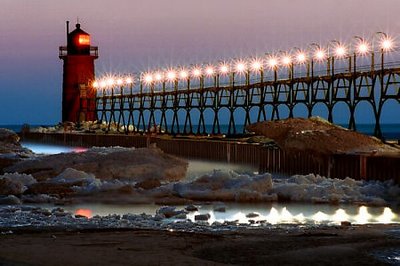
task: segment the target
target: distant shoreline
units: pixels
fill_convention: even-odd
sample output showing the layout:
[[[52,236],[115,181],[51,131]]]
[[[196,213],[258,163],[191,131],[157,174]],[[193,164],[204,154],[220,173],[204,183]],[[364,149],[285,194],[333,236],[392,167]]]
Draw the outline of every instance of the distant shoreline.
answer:
[[[381,124],[384,139],[391,140],[400,140],[400,124]],[[358,127],[357,131],[364,134],[372,136],[374,131],[374,124],[359,124]],[[20,132],[23,125],[24,124],[3,124],[5,125],[0,125],[0,128],[6,128],[18,133]],[[32,128],[39,127],[50,127],[55,125],[42,125],[36,124],[38,125],[28,125]],[[228,125],[221,125],[222,133],[227,133],[223,131],[228,128]],[[340,124],[338,125],[346,128],[348,126],[344,124]],[[206,125],[206,128],[212,128],[212,125]],[[244,126],[242,125],[237,125],[239,128]],[[192,125],[195,126],[197,125]]]

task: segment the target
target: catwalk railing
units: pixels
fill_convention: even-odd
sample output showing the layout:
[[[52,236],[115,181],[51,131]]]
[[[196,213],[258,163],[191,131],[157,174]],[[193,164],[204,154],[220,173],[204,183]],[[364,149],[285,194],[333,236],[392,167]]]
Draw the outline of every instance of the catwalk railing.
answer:
[[[393,112],[399,112],[400,94],[400,65],[396,62],[384,62],[385,53],[381,52],[380,64],[375,64],[374,59],[357,58],[356,55],[340,59],[330,58],[322,63],[313,60],[297,66],[293,64],[283,67],[263,68],[257,71],[238,71],[225,74],[201,75],[195,78],[150,81],[143,77],[135,82],[99,87],[96,98],[96,111],[99,120],[108,124],[108,128],[115,126],[121,131],[127,133],[133,132],[156,131],[169,134],[196,134],[200,135],[213,134],[239,135],[244,133],[247,125],[255,122],[303,116],[308,117],[318,114],[331,122],[338,122],[338,116],[346,116],[346,123],[350,129],[356,129],[358,124],[356,114],[369,116],[368,121],[375,124],[374,132],[377,137],[382,135],[381,126],[382,112],[388,101],[395,101]],[[367,61],[367,65],[359,66]]]

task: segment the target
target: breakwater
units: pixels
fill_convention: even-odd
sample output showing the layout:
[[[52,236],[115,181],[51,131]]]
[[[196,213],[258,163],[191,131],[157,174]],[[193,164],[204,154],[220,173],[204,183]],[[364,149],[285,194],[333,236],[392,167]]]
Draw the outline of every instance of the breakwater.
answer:
[[[342,178],[349,177],[359,180],[378,180],[383,181],[392,179],[400,185],[400,157],[366,154],[336,154],[328,156],[320,156],[305,152],[287,152],[273,145],[265,145],[258,143],[250,143],[235,139],[184,138],[163,136],[107,134],[73,133],[46,133],[24,132],[21,136],[23,140],[51,144],[58,144],[70,146],[80,146],[84,147],[99,146],[147,147],[155,145],[167,153],[189,159],[198,159],[243,164],[253,166],[261,172],[268,172],[288,175],[313,173],[333,178]]]

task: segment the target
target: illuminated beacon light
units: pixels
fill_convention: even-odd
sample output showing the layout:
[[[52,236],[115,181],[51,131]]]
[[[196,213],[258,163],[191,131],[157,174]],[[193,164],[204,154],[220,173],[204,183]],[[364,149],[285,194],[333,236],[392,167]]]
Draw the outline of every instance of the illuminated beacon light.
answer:
[[[100,82],[100,87],[104,89],[107,85],[106,80],[105,82],[104,80]]]
[[[210,66],[206,68],[206,73],[209,77],[210,76],[214,74],[214,68],[211,66]]]
[[[315,57],[317,60],[323,60],[326,56],[326,55],[325,51],[322,50],[318,50],[317,52],[316,50]]]
[[[133,83],[133,79],[131,77],[127,77],[126,80],[127,85],[128,84],[132,84]]]
[[[268,60],[268,64],[270,68],[275,68],[278,64],[278,60],[275,58],[271,58]]]
[[[282,59],[282,63],[286,66],[290,65],[292,63],[292,59],[288,56],[284,56]]]
[[[393,46],[393,41],[391,39],[387,38],[383,40],[382,39],[381,46],[382,49],[388,51],[386,50],[390,50]]]
[[[345,47],[341,46],[337,46],[339,47],[336,47],[335,51],[335,55],[338,57],[342,57],[346,54],[346,50]]]
[[[257,71],[262,69],[262,63],[260,61],[256,60],[252,62],[251,67],[253,71]]]
[[[221,74],[225,74],[228,73],[229,69],[229,67],[225,64],[224,64],[220,66],[220,72]]]
[[[306,61],[306,57],[305,53],[301,52],[299,53],[298,53],[296,58],[298,63],[304,63]]]
[[[369,50],[369,45],[366,43],[360,43],[357,50],[358,50],[358,53],[362,54],[366,54]]]
[[[238,72],[242,72],[246,70],[246,67],[244,63],[242,62],[238,62],[236,65],[236,69]]]
[[[121,86],[123,84],[123,80],[121,79],[117,79],[116,84],[117,82],[117,85]]]
[[[145,83],[149,84],[153,82],[153,78],[151,74],[146,74],[144,77],[144,79]]]
[[[161,81],[163,79],[163,75],[160,73],[159,72],[155,73],[154,77],[155,75],[155,80],[157,81]]]
[[[113,78],[109,78],[108,80],[107,78],[107,85],[109,86],[113,86],[115,84],[115,80]]]
[[[94,81],[92,85],[94,89],[95,88],[98,88],[99,87],[99,83],[96,81]]]
[[[187,71],[183,70],[181,70],[179,74],[179,75],[181,79],[185,79],[188,78],[188,74]]]
[[[173,71],[168,71],[167,75],[167,79],[171,81],[175,80],[176,78],[176,73]]]
[[[196,77],[200,77],[201,75],[201,70],[199,68],[195,68],[193,71],[193,76]]]
[[[90,37],[87,35],[79,35],[78,40],[79,45],[90,45]]]

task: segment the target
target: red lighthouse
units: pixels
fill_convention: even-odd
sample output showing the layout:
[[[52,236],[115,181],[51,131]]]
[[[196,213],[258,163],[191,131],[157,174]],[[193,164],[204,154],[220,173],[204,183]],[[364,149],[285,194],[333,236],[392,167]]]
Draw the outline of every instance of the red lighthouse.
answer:
[[[90,46],[90,35],[80,28],[80,23],[76,24],[76,29],[69,33],[69,23],[67,20],[67,46],[61,46],[59,49],[59,58],[64,61],[63,68],[63,81],[62,104],[62,121],[78,122],[85,121],[93,121],[97,118],[95,110],[95,100],[96,92],[91,85],[95,78],[94,69],[94,60],[98,58],[98,47]]]

